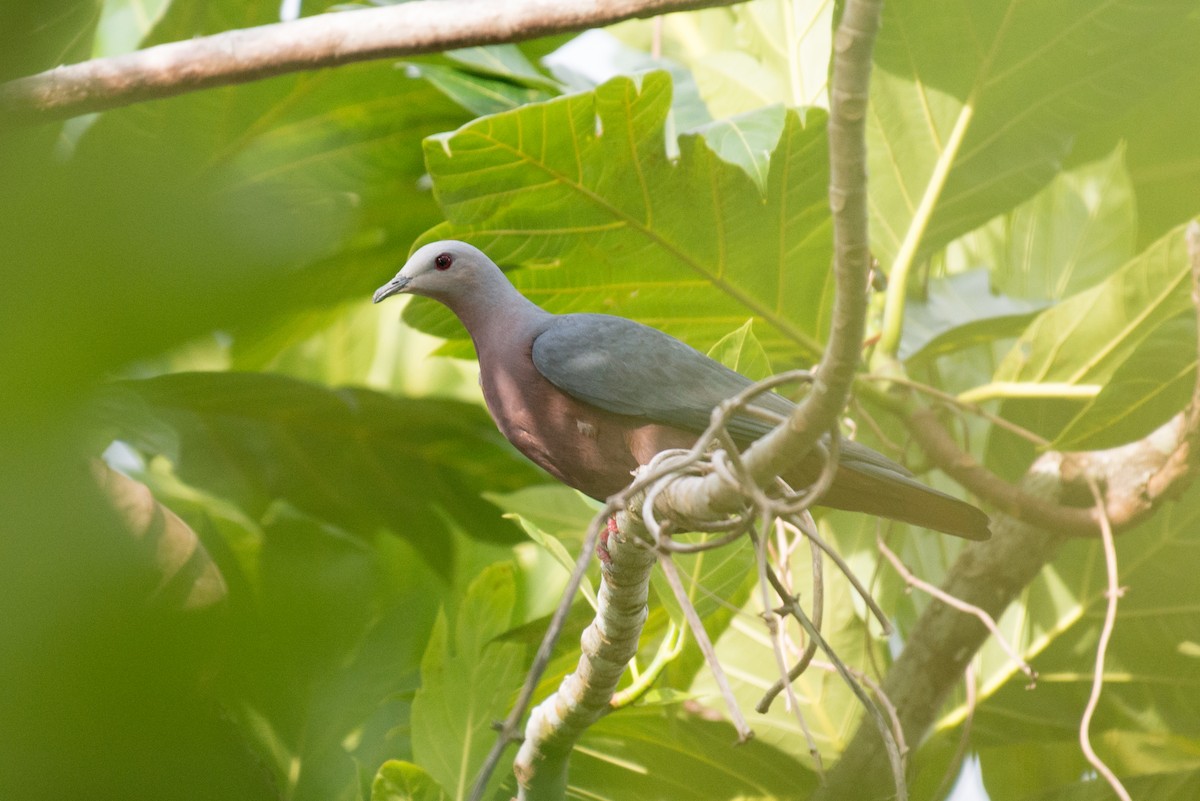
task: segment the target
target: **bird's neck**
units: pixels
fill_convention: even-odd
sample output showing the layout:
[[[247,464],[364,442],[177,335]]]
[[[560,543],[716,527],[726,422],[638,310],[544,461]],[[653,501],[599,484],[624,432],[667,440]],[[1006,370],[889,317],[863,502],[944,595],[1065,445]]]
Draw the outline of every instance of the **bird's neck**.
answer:
[[[529,300],[506,280],[487,290],[451,299],[445,303],[455,313],[471,336],[477,351],[491,341],[505,339],[524,332],[528,328],[541,328],[552,315]]]

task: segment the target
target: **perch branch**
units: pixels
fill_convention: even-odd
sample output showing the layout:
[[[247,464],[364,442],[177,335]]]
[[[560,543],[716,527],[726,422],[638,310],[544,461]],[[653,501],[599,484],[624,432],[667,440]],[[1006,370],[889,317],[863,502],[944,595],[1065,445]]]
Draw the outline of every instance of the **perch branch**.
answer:
[[[737,3],[741,0],[508,0],[502,3],[484,3],[471,0],[424,0],[388,6],[320,15],[158,45],[132,53],[63,66],[0,84],[0,120],[29,125],[209,88],[239,84],[285,74],[377,59],[405,57],[473,46],[517,42],[554,34],[604,26],[628,19]]]

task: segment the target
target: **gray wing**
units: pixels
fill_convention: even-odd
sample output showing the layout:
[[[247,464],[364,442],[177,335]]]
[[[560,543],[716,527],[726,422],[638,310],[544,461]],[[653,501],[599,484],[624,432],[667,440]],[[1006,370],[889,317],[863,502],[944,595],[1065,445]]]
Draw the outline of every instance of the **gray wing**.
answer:
[[[598,314],[572,314],[559,317],[533,341],[532,356],[536,369],[554,385],[575,398],[611,412],[632,416],[698,433],[707,428],[713,407],[749,386],[753,382],[680,341],[660,331],[628,319]],[[741,414],[728,426],[733,437],[749,442],[770,430],[771,422]],[[788,415],[794,404],[781,396],[771,393],[759,396],[753,407],[778,415]]]
[[[753,382],[682,342],[658,330],[625,318],[596,314],[572,314],[560,316],[533,341],[532,359],[539,372],[558,388],[577,399],[606,410],[699,433],[709,425],[713,407],[749,386]],[[883,479],[912,475],[907,469],[868,447],[842,439],[840,465]],[[765,434],[774,426],[769,421],[746,415],[735,416],[728,427],[733,437],[743,445]],[[780,416],[788,416],[795,404],[775,393],[766,393],[758,397],[752,407]]]

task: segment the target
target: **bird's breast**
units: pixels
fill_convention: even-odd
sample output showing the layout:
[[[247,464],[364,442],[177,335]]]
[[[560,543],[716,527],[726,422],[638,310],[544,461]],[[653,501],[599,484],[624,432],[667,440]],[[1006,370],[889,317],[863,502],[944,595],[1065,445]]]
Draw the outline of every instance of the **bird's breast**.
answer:
[[[520,452],[564,483],[598,499],[604,499],[627,486],[635,469],[664,447],[689,446],[695,437],[668,427],[651,424],[637,418],[611,413],[570,396],[547,380],[529,363],[482,370],[481,375],[483,393],[489,410],[499,429]]]

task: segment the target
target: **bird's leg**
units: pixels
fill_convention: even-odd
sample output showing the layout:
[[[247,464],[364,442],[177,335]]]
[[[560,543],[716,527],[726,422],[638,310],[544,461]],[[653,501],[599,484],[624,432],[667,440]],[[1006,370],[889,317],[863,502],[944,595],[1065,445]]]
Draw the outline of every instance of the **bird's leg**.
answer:
[[[597,546],[597,554],[602,564],[607,565],[611,564],[611,557],[608,550],[608,542],[609,536],[620,533],[614,516],[610,516],[607,521],[606,528],[600,532],[599,540]]]

